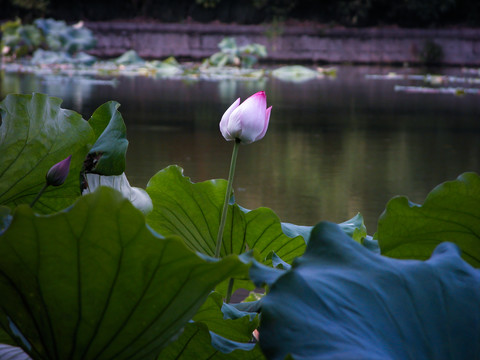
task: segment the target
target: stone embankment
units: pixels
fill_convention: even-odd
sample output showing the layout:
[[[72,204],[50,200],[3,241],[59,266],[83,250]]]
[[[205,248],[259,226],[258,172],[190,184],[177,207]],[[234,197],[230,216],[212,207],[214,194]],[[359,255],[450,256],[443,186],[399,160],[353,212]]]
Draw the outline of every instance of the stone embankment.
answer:
[[[217,44],[225,37],[235,37],[239,45],[255,42],[267,46],[269,61],[291,63],[351,63],[374,64],[420,64],[427,60],[447,65],[464,66],[480,66],[480,29],[465,28],[455,29],[410,29],[388,28],[364,28],[360,29],[330,28],[318,25],[283,26],[259,25],[189,24],[140,23],[136,22],[88,22],[84,24],[93,31],[98,41],[97,47],[91,54],[103,57],[118,56],[127,50],[134,49],[144,58],[164,58],[170,56],[195,60],[201,60],[218,51]]]

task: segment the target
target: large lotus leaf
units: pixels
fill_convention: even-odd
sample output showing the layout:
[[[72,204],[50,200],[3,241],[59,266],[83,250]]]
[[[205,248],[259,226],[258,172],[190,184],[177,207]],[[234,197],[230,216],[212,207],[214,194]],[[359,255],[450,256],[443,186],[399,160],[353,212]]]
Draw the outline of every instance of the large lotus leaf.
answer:
[[[291,263],[293,259],[303,254],[306,246],[304,239],[300,236],[290,237],[284,234],[281,222],[277,215],[271,209],[265,208],[259,208],[245,213],[246,223],[246,231],[245,235],[249,249],[255,249],[261,254],[261,258],[266,259],[271,252],[274,252],[286,262]]]
[[[378,223],[377,237],[382,254],[397,258],[404,258],[425,259],[429,257],[437,245],[445,241],[456,243],[461,249],[463,258],[475,267],[480,267],[480,176],[474,173],[464,173],[455,180],[441,184],[430,192],[422,206],[410,202],[404,197],[398,197],[390,200]]]
[[[170,166],[153,176],[147,185],[146,190],[152,199],[153,205],[153,210],[147,218],[148,224],[158,232],[167,235],[180,235],[191,249],[210,256],[215,256],[216,238],[220,220],[221,209],[226,189],[226,181],[209,181],[195,184],[191,183],[189,178],[183,176],[183,170],[176,166]],[[236,251],[243,252],[244,248],[240,246]],[[222,255],[226,255],[225,246],[222,250]]]
[[[0,327],[0,344],[4,344],[15,345],[16,343],[10,336],[10,335]],[[0,358],[1,360],[1,356]]]
[[[24,95],[10,94],[0,104],[2,123],[0,127],[0,204],[8,206],[12,208],[21,203],[30,203],[45,184],[45,176],[50,167],[72,154],[69,177],[61,187],[49,187],[44,194],[36,204],[35,208],[38,212],[47,213],[62,209],[71,204],[80,194],[79,174],[86,155],[94,140],[93,131],[86,121],[78,114],[72,111],[60,108],[61,99],[46,96],[42,94]]]
[[[241,311],[229,304],[224,303],[221,294],[216,292],[212,292],[206,301],[192,319],[196,322],[202,322],[206,324],[210,330],[216,334],[234,341],[241,342],[249,342],[252,338],[252,333],[258,326],[258,314],[254,312],[250,312]]]
[[[0,324],[34,359],[149,359],[159,353],[194,315],[217,283],[246,271],[247,266],[236,257],[227,257],[220,261],[207,261],[194,254],[176,237],[163,238],[150,230],[142,213],[120,194],[112,189],[105,187],[81,198],[69,209],[49,216],[36,215],[28,206],[18,206],[8,229],[0,236],[0,253],[2,257],[0,264]]]
[[[258,344],[250,343],[241,343],[232,341],[219,336],[209,330],[207,326],[200,322],[188,323],[184,331],[177,341],[172,343],[162,351],[156,360],[174,360],[178,359],[187,360],[193,359],[198,360],[261,360],[265,359]]]
[[[290,271],[286,271],[273,282],[270,292],[262,299],[260,335],[260,345],[268,359],[283,359],[289,354],[295,359],[414,359],[419,360],[442,359],[480,359],[480,272],[461,259],[458,249],[453,243],[443,243],[437,247],[431,258],[426,261],[394,259],[375,254],[351,239],[337,225],[330,223],[321,223],[314,228],[304,256],[295,261]],[[258,267],[250,274],[258,281],[262,281],[262,270]]]
[[[147,186],[147,191],[152,199],[154,208],[147,218],[148,223],[157,231],[164,234],[180,235],[192,249],[201,252],[210,256],[214,256],[216,241],[227,183],[225,180],[214,180],[197,183],[192,183],[188,177],[183,176],[182,169],[176,166],[170,166],[156,174],[149,182]],[[287,262],[303,253],[305,246],[304,240],[299,236],[292,238],[285,235],[282,231],[280,220],[270,209],[262,208],[245,213],[244,209],[235,204],[230,204],[222,245],[221,256],[225,256],[229,254],[241,254],[247,250],[255,248],[262,259],[266,258],[269,252],[274,251]]]
[[[126,137],[126,127],[119,111],[117,110],[120,104],[114,101],[110,101],[98,107],[88,122],[93,129],[97,140],[89,152],[85,164],[85,171],[107,176],[114,175],[121,175],[125,170],[125,161],[128,144]]]

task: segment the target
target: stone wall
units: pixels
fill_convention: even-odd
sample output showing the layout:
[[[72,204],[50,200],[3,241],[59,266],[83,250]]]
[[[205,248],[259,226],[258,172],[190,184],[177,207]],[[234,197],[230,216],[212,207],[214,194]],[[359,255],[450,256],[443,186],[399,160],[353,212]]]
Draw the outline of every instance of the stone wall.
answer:
[[[131,22],[87,22],[86,26],[93,31],[98,41],[97,47],[91,54],[103,57],[118,56],[130,49],[135,49],[143,58],[164,58],[170,56],[199,60],[205,58],[218,51],[217,44],[226,36],[235,37],[239,45],[251,42],[261,43],[268,48],[268,60],[278,62],[317,63],[334,63],[417,64],[422,62],[422,56],[427,50],[435,59],[435,50],[441,48],[443,55],[441,62],[446,65],[480,66],[480,29],[414,29],[380,28],[349,29],[341,28],[328,28],[320,26],[292,26],[275,28],[264,25],[184,24],[141,23]]]

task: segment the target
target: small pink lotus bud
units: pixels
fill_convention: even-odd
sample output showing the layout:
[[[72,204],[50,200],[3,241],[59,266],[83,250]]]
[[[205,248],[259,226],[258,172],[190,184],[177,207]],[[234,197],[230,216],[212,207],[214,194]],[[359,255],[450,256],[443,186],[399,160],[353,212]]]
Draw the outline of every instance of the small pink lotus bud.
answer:
[[[68,176],[71,159],[71,155],[67,157],[67,158],[52,166],[46,175],[46,179],[47,185],[55,186],[59,186],[63,184]]]
[[[238,98],[225,112],[220,122],[220,130],[222,134],[227,141],[238,139],[243,143],[248,144],[259,140],[263,138],[267,130],[271,111],[271,107],[266,108],[266,96],[264,91],[260,91],[247,98],[242,104]]]

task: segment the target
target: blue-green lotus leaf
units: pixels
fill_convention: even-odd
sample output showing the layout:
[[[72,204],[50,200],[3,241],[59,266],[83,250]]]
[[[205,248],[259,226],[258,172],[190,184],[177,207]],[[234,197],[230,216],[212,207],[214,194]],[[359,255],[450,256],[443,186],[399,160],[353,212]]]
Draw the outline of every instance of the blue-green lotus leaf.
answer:
[[[427,259],[432,253],[435,247],[442,242],[447,241],[455,243],[459,246],[462,252],[462,257],[473,266],[480,268],[480,175],[473,173],[464,173],[455,180],[446,182],[438,186],[429,193],[423,205],[414,204],[404,197],[396,197],[388,203],[385,211],[380,218],[376,235],[382,254],[392,257],[399,258]]]
[[[367,230],[364,224],[363,216],[358,212],[354,217],[342,223],[338,224],[342,230],[356,241],[365,245],[365,238],[367,238]],[[309,243],[310,236],[313,226],[309,226],[297,225],[289,223],[282,223],[282,229],[285,234],[291,237],[299,236],[303,237],[306,243]],[[375,240],[367,245],[370,247],[374,247]]]
[[[0,344],[0,360],[31,360],[31,358],[19,347],[8,345],[1,343]]]
[[[149,359],[159,353],[195,314],[216,285],[232,276],[238,276],[247,272],[247,266],[236,257],[227,257],[219,261],[207,261],[197,256],[177,237],[162,238],[147,226],[143,214],[119,193],[103,186],[93,193],[82,197],[68,210],[47,216],[37,215],[27,205],[21,205],[15,210],[11,224],[0,237],[0,294],[0,326],[34,359]]]
[[[339,359],[346,360],[369,359],[414,359],[419,360],[442,359],[480,359],[480,272],[461,259],[457,245],[450,243],[441,243],[435,250],[431,258],[425,261],[394,259],[375,254],[351,239],[337,225],[330,223],[321,223],[314,228],[305,254],[295,261],[290,271],[285,271],[272,285],[270,291],[262,300],[260,343],[266,357],[270,359],[284,359],[288,354],[294,359]]]

